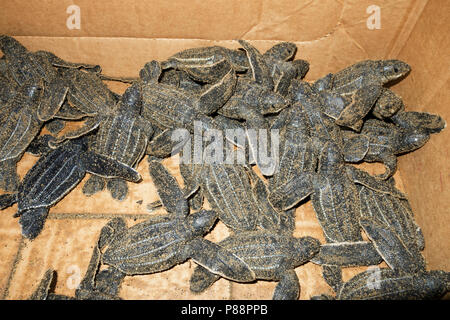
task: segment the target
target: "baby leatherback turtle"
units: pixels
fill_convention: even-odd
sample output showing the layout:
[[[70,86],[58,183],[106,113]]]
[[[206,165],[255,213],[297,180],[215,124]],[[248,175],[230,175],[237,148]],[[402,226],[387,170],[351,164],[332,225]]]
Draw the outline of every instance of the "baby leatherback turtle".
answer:
[[[206,267],[213,273],[217,273],[225,277],[230,277],[237,273],[242,281],[253,279],[253,274],[243,261],[230,252],[211,242],[200,237],[210,230],[217,218],[216,212],[209,210],[203,210],[190,214],[188,204],[182,191],[175,180],[158,161],[150,161],[150,174],[155,185],[162,203],[166,208],[169,214],[151,216],[148,220],[127,228],[123,219],[117,218],[111,221],[102,231],[104,239],[110,238],[108,246],[102,256],[102,262],[128,275],[147,274],[166,270],[190,258],[197,263]]]
[[[141,178],[138,172],[130,167],[93,152],[87,149],[86,138],[81,138],[69,142],[41,157],[32,168],[28,171],[18,189],[18,193],[0,195],[0,208],[5,209],[18,201],[18,210],[15,216],[20,218],[19,222],[22,227],[22,233],[26,238],[33,239],[39,235],[43,227],[50,207],[56,204],[80,182],[88,172],[110,178],[115,177],[120,177],[130,181],[138,182]]]
[[[139,115],[141,104],[140,88],[138,84],[134,84],[125,91],[120,100],[112,111],[103,115],[104,118],[99,125],[99,129],[95,136],[95,141],[90,148],[95,152],[122,163],[135,168],[146,152],[148,142],[153,134],[153,129],[152,124]],[[106,184],[114,199],[122,200],[128,195],[128,188],[126,182],[121,179],[109,179]],[[105,180],[98,176],[92,175],[83,188],[83,193],[89,195],[93,194],[102,189],[105,184]]]
[[[273,295],[273,299],[280,300],[293,300],[298,299],[300,291],[300,287],[298,278],[294,269],[306,263],[318,253],[320,247],[320,243],[316,238],[308,237],[296,238],[290,235],[282,234],[278,234],[264,230],[236,233],[218,243],[219,246],[231,252],[238,257],[243,260],[254,275],[253,279],[244,282],[250,282],[256,280],[272,280],[279,281],[276,287]],[[190,287],[192,292],[202,292],[219,279],[218,275],[212,276],[204,266],[195,269],[190,281]],[[242,282],[240,274],[235,273],[227,279],[235,281]]]

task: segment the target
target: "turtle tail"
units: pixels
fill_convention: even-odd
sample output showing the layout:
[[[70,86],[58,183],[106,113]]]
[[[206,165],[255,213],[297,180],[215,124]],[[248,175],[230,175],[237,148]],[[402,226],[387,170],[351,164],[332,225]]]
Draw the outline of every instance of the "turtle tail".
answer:
[[[31,240],[35,239],[40,233],[43,228],[45,221],[49,211],[48,207],[38,207],[40,208],[35,208],[27,210],[21,213],[20,216],[19,222],[22,227],[22,235],[27,238]]]
[[[0,210],[2,210],[11,206],[19,200],[17,198],[18,194],[16,193],[12,193],[14,194],[4,194],[0,195]]]

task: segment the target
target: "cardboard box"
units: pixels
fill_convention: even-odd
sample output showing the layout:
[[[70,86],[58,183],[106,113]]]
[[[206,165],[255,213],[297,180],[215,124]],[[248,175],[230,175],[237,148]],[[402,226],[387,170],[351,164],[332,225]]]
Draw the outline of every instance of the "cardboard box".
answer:
[[[136,77],[141,67],[152,59],[162,60],[183,49],[211,45],[220,45],[232,48],[239,47],[235,39],[247,39],[262,52],[282,40],[295,42],[299,48],[296,58],[306,59],[312,64],[305,80],[314,80],[330,72],[335,72],[359,60],[396,58],[406,61],[412,68],[411,75],[391,89],[403,97],[408,110],[426,111],[439,114],[448,121],[450,48],[448,33],[450,3],[444,0],[310,1],[303,0],[259,1],[220,0],[200,1],[134,1],[112,0],[104,1],[32,0],[28,1],[3,1],[0,5],[0,33],[14,36],[30,50],[49,50],[66,60],[100,64],[107,75]],[[123,202],[114,201],[106,190],[89,198],[80,193],[87,176],[77,188],[51,209],[43,233],[33,242],[22,239],[17,219],[13,218],[17,205],[5,210],[0,221],[0,297],[4,299],[24,299],[29,297],[48,268],[53,268],[59,273],[55,293],[72,295],[85,271],[100,229],[113,215],[126,217],[129,226],[153,214],[146,211],[145,205],[157,199],[148,171],[147,161],[143,160],[138,169],[145,180],[139,184],[129,184],[130,194]],[[399,187],[408,193],[417,223],[422,227],[426,243],[424,253],[428,269],[450,270],[450,167],[448,146],[450,133],[449,128],[434,136],[423,148],[399,158],[399,169],[395,176]],[[195,295],[189,292],[189,278],[196,264],[189,261],[162,273],[125,278],[120,295],[126,299],[271,299],[276,282],[261,281],[251,284],[240,284],[221,279],[203,294]],[[310,263],[296,269],[301,285],[300,299],[308,299],[314,295],[332,292],[322,278],[320,267]],[[309,235],[324,240],[310,201],[296,210],[296,236]],[[225,238],[229,232],[220,222],[207,238],[216,241]],[[17,167],[22,177],[37,158],[25,155]],[[163,161],[182,184],[176,158]],[[345,280],[366,268],[345,268]],[[126,86],[110,83],[112,90],[122,93]],[[364,165],[371,172],[380,172],[380,165]]]

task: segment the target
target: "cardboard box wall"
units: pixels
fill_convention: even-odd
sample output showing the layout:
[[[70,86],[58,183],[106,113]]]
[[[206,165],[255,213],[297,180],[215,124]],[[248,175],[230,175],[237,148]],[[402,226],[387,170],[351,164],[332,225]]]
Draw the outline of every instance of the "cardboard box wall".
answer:
[[[334,72],[360,60],[395,58],[401,59],[412,65],[411,75],[391,88],[403,97],[408,110],[426,111],[439,114],[449,121],[449,23],[450,2],[444,0],[388,1],[325,0],[321,1],[229,1],[94,1],[33,1],[1,1],[0,6],[0,33],[14,36],[30,50],[49,50],[66,60],[100,64],[107,75],[136,77],[141,67],[152,59],[162,60],[183,49],[200,46],[221,45],[231,48],[239,47],[234,39],[246,39],[263,52],[279,41],[293,41],[299,46],[296,58],[307,59],[312,64],[305,80],[314,80],[330,72]],[[52,209],[42,234],[32,242],[22,239],[17,219],[12,217],[18,206],[5,210],[0,221],[0,297],[7,299],[26,299],[36,287],[45,271],[51,267],[58,272],[56,293],[72,295],[86,268],[101,227],[113,216],[123,215],[130,226],[153,214],[146,211],[146,204],[157,199],[145,159],[138,168],[144,179],[140,184],[129,184],[129,197],[121,202],[112,199],[107,190],[88,198],[80,190],[87,178],[80,185]],[[399,187],[407,192],[417,221],[424,233],[426,244],[424,253],[428,269],[442,269],[450,271],[450,208],[450,167],[448,145],[450,133],[448,129],[434,136],[424,147],[399,159],[399,169],[395,176]],[[126,299],[270,299],[276,283],[263,281],[252,284],[237,284],[221,279],[203,294],[195,295],[189,292],[189,278],[195,264],[189,261],[163,273],[125,278],[120,295]],[[310,263],[296,269],[301,285],[301,299],[331,291],[321,276],[321,268]],[[310,235],[324,240],[310,202],[296,210],[296,236]],[[80,9],[80,29],[68,29],[66,22],[71,14],[65,10],[75,3]],[[220,222],[207,238],[214,241],[222,239],[228,235],[226,227]],[[26,154],[17,167],[22,177],[37,159]],[[163,161],[182,184],[176,158]],[[379,9],[379,29],[368,28],[374,12]],[[347,279],[366,268],[345,268],[343,279]],[[111,89],[121,93],[126,86],[111,83]],[[382,166],[364,166],[371,172],[381,172]]]

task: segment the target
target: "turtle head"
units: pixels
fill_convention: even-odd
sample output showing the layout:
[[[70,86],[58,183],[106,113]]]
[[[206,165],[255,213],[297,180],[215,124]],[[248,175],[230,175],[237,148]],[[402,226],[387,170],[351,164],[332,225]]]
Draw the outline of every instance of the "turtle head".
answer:
[[[190,227],[192,231],[194,236],[201,236],[211,229],[217,219],[217,212],[210,210],[201,210],[190,215],[186,218],[187,222]]]
[[[12,37],[5,35],[0,35],[0,49],[6,56],[11,55],[24,54],[28,52],[28,50],[18,41]]]
[[[411,71],[411,67],[406,63],[402,61],[393,59],[395,60],[382,60],[378,61],[378,66],[377,68],[382,78],[382,82],[385,84],[405,77]]]
[[[293,58],[297,50],[297,47],[295,43],[289,42],[282,42],[275,45],[268,50],[264,53],[264,56],[267,57],[274,59],[283,61],[287,61]]]
[[[400,145],[404,146],[403,150],[400,151],[404,152],[407,152],[415,150],[420,148],[429,140],[430,134],[426,132],[423,130],[413,130],[415,131],[408,132],[403,135],[402,140],[402,144]]]
[[[321,244],[319,240],[309,236],[297,238],[293,241],[293,245],[292,256],[296,266],[298,266],[307,262],[313,258],[320,250],[320,246]]]
[[[141,104],[142,100],[141,95],[141,89],[139,83],[136,83],[126,89],[121,98],[120,103],[125,107],[134,110],[139,113],[141,108]]]

